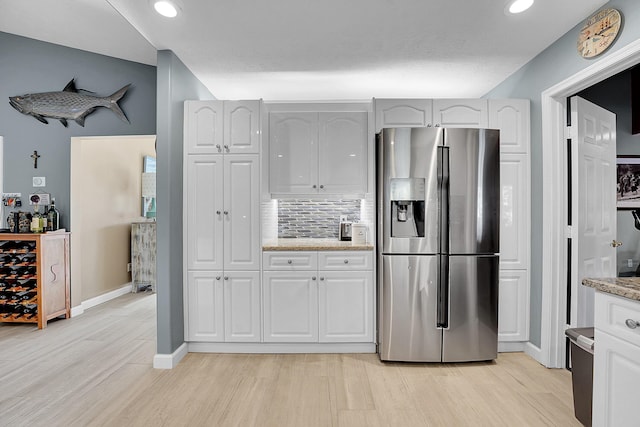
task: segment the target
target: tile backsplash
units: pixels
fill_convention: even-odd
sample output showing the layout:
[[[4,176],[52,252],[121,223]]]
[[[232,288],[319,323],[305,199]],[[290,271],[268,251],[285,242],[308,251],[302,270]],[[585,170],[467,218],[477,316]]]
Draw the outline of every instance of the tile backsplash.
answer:
[[[339,217],[347,214],[349,221],[361,221],[361,203],[360,199],[338,200],[280,199],[278,203],[278,238],[338,238]]]

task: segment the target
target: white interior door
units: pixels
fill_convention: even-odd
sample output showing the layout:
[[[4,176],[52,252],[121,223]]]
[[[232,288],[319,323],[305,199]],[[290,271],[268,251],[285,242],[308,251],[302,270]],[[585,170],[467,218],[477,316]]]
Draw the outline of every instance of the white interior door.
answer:
[[[572,170],[573,205],[572,220],[573,231],[572,254],[571,312],[570,327],[593,326],[594,300],[594,290],[581,285],[583,277],[616,277],[616,251],[613,243],[616,237],[616,118],[615,114],[579,97],[571,97],[571,106]]]

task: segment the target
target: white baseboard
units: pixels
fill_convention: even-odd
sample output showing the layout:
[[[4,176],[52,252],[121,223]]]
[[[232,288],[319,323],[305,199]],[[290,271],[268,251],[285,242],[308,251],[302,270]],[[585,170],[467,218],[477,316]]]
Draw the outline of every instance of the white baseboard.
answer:
[[[188,345],[188,352],[221,353],[292,353],[376,353],[376,345],[373,343],[214,343],[190,342]]]
[[[107,302],[120,296],[131,292],[133,284],[130,282],[120,288],[114,290],[90,299],[84,301],[78,306],[72,307],[71,312],[71,317],[75,317],[80,315],[84,313],[84,311],[88,309],[103,303]]]
[[[153,367],[156,369],[173,369],[182,359],[188,352],[188,348],[187,343],[183,343],[183,344],[171,354],[155,354],[153,361]]]
[[[527,342],[499,342],[498,345],[498,352],[524,352]]]
[[[524,351],[528,355],[540,363],[546,366],[543,361],[542,352],[540,348],[534,345],[530,342],[529,342],[527,343],[526,343]]]

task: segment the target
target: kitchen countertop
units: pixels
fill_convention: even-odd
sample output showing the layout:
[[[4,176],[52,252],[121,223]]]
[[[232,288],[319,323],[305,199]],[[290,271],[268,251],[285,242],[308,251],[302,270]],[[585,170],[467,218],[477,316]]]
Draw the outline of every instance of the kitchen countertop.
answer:
[[[271,240],[263,243],[262,249],[265,251],[312,251],[335,250],[373,250],[373,244],[355,245],[350,241],[340,241],[336,239],[293,238],[285,238],[283,239]]]
[[[616,278],[586,278],[582,280],[582,284],[600,291],[616,295],[630,299],[640,301],[640,277],[618,277]]]

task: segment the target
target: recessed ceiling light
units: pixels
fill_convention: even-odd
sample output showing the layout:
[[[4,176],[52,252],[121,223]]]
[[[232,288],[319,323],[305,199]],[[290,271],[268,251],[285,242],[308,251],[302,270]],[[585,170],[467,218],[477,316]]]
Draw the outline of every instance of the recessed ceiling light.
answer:
[[[163,16],[170,18],[173,18],[177,16],[180,10],[179,5],[172,1],[166,0],[158,0],[153,2],[153,6],[156,12]]]
[[[528,9],[534,4],[534,0],[511,0],[507,5],[506,9],[509,13],[513,14],[517,14],[523,12]]]

